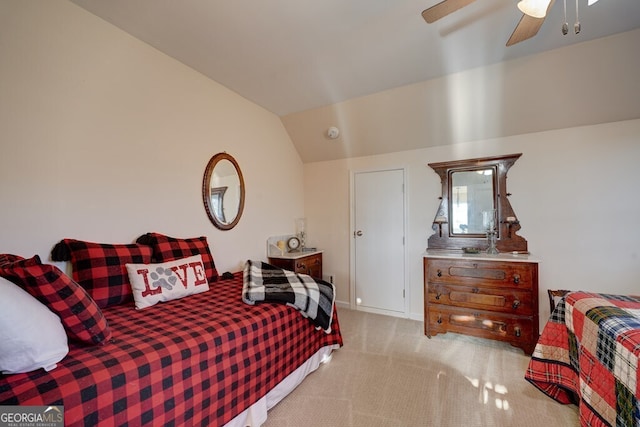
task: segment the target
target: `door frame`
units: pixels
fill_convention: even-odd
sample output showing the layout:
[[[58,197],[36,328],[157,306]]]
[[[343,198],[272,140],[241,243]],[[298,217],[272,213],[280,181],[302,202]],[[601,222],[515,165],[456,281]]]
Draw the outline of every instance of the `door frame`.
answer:
[[[408,257],[409,240],[408,233],[408,171],[406,166],[398,166],[396,167],[353,169],[350,170],[350,202],[349,206],[350,224],[349,230],[350,252],[350,272],[349,276],[350,290],[349,294],[350,298],[349,309],[398,317],[409,318],[409,314],[411,297],[409,284]],[[404,266],[403,264],[404,288],[404,305],[402,313],[372,308],[358,308],[356,301],[356,292],[355,261],[356,255],[355,234],[355,174],[364,173],[393,171],[401,169],[403,182],[403,233],[404,237],[403,254]]]

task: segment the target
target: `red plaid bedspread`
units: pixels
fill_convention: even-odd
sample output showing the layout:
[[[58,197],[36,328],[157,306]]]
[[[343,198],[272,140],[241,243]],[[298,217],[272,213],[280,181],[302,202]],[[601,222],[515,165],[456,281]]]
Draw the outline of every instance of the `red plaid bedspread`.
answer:
[[[241,301],[242,274],[236,274],[236,279],[215,282],[208,292],[161,304],[139,311],[134,308],[133,303],[102,309],[113,332],[113,340],[104,346],[72,347],[67,357],[51,373],[40,370],[25,374],[0,376],[0,405],[64,405],[66,426],[164,425],[173,426],[195,425],[218,426],[223,425],[258,400],[323,346],[342,343],[338,321],[335,316],[331,335],[317,329],[295,309],[284,305],[264,304],[249,306]]]
[[[544,393],[562,403],[578,403],[581,426],[640,426],[640,377],[638,373],[638,363],[640,356],[640,297],[636,297],[580,292],[571,292],[559,303],[545,327],[531,358],[525,378]]]

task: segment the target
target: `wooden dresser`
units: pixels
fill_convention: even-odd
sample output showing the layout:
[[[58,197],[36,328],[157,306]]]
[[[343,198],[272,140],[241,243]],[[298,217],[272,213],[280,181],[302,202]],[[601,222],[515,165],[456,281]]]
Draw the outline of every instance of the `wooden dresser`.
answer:
[[[428,251],[424,256],[424,297],[425,334],[429,337],[442,333],[451,332],[507,342],[522,349],[527,355],[532,353],[539,337],[538,304],[538,262],[524,255],[500,254],[496,255],[449,253],[443,251]]]
[[[275,266],[298,273],[310,275],[315,278],[322,278],[322,251],[316,251],[314,252],[300,252],[286,253],[281,256],[268,256],[269,263]]]

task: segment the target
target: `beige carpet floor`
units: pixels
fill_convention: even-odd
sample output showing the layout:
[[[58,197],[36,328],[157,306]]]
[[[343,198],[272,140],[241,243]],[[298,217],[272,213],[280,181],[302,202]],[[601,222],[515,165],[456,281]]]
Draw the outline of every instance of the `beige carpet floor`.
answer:
[[[345,346],[333,353],[332,360],[313,373],[291,394],[270,411],[265,427],[373,427],[462,426],[466,427],[505,426],[532,427],[579,426],[576,405],[560,405],[544,395],[523,378],[529,359],[522,351],[507,344],[450,333],[428,339],[423,333],[422,322],[343,309],[339,309],[339,318]]]

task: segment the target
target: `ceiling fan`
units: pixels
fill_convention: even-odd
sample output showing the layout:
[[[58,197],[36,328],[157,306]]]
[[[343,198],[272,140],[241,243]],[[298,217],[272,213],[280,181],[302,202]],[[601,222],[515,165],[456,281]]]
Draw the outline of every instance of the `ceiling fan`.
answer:
[[[547,12],[551,10],[555,0],[551,0],[546,8],[538,9],[537,11],[524,13],[507,42],[505,46],[510,46],[528,39],[536,35],[544,22]],[[423,11],[422,15],[427,23],[432,23],[474,2],[476,0],[444,0]],[[535,3],[540,4],[540,2],[522,1],[520,3]],[[518,8],[522,9],[520,4]]]

